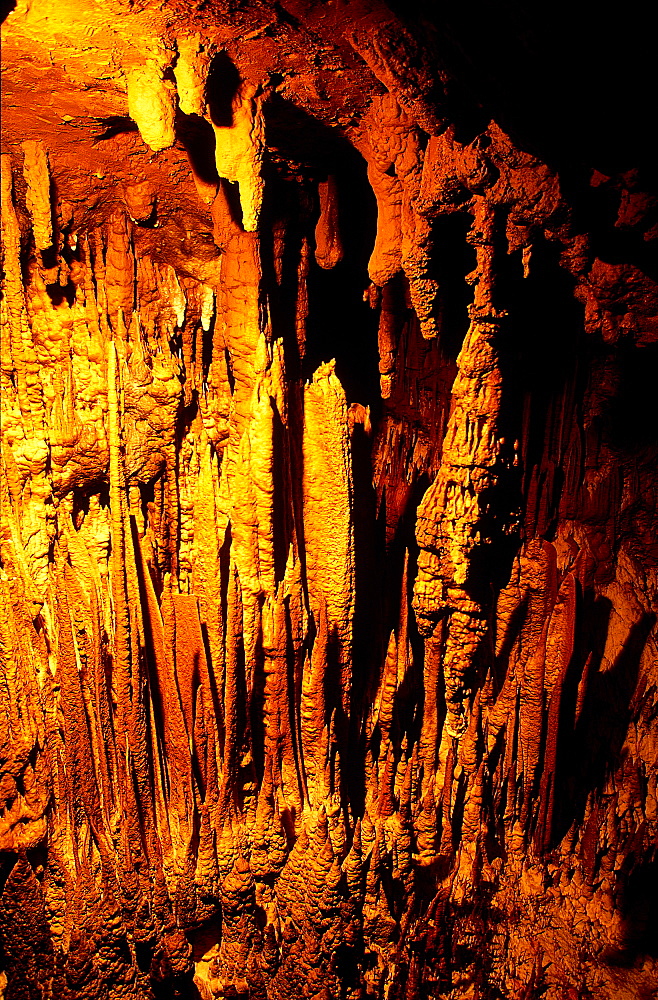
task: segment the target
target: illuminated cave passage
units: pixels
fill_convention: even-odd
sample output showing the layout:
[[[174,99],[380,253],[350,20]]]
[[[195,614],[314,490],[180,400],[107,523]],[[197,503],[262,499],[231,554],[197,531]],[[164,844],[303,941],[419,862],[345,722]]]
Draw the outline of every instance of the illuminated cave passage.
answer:
[[[462,4],[373,0],[164,0],[11,0],[3,9],[0,596],[0,1000],[541,1000],[646,1000],[658,996],[658,731],[658,418],[658,191],[650,116],[655,58],[640,18],[574,25],[572,5]]]

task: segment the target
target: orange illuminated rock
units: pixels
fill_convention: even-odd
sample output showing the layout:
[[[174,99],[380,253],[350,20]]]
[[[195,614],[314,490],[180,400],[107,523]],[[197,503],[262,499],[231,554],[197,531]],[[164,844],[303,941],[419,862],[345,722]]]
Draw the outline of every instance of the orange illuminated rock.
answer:
[[[304,1000],[650,997],[658,986],[654,940],[657,810],[658,492],[653,396],[658,289],[651,254],[657,236],[655,180],[631,144],[615,159],[626,116],[611,114],[607,155],[551,131],[550,118],[505,81],[516,65],[529,94],[531,25],[508,60],[504,11],[473,10],[466,33],[455,10],[394,13],[385,3],[185,4],[33,3],[13,6],[3,22],[2,274],[0,319],[0,997],[137,1000],[164,996]],[[547,79],[559,90],[553,52]]]

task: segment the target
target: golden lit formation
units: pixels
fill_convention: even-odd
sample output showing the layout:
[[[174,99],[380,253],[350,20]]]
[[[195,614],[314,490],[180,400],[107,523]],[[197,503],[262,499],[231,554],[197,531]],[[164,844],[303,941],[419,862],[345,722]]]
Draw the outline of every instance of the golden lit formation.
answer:
[[[655,194],[642,170],[548,156],[479,98],[440,55],[453,37],[438,13],[381,0],[183,3],[178,0],[18,0],[3,17],[0,614],[0,998],[7,1000],[163,1000],[168,997],[259,1000],[649,1000],[658,989],[657,762],[658,473],[655,416],[649,408],[658,337]]]

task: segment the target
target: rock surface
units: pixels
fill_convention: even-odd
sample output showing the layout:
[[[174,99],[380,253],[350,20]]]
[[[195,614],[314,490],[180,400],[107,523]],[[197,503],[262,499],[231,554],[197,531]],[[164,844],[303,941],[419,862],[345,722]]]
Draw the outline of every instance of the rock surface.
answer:
[[[494,80],[482,35],[423,4],[297,0],[273,3],[17,0],[3,22],[0,614],[0,995],[8,1000],[155,1000],[168,997],[268,1000],[535,1000],[649,998],[658,995],[658,806],[658,431],[654,401],[658,354],[657,186],[640,143],[569,132],[571,91],[555,84],[566,134],[551,129],[530,57],[541,32],[530,17],[516,40],[539,119],[529,128],[522,99],[506,98],[510,64]],[[509,9],[503,4],[490,41],[509,54]]]

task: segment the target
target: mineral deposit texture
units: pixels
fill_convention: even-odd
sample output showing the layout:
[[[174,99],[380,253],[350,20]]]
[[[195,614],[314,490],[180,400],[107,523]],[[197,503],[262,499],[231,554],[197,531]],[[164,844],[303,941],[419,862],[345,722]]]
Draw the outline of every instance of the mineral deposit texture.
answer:
[[[658,752],[657,177],[612,111],[595,136],[585,112],[570,132],[541,114],[580,116],[568,66],[556,63],[534,102],[532,59],[513,56],[533,32],[479,21],[476,2],[471,27],[428,4],[354,0],[16,0],[3,10],[0,595],[0,994],[6,1000],[434,1000],[651,1000],[658,997]],[[609,105],[593,80],[591,106]]]

